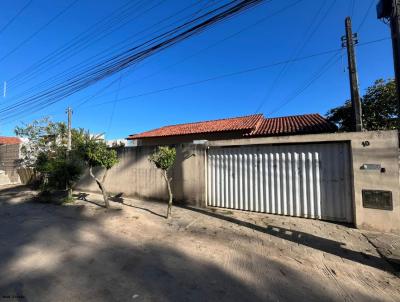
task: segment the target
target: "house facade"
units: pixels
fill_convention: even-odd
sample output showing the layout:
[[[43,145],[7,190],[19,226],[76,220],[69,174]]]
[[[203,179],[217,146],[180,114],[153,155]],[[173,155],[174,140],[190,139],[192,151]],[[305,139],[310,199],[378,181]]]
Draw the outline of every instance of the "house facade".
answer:
[[[137,146],[118,149],[119,163],[110,170],[106,185],[111,192],[122,193],[126,196],[163,200],[168,197],[166,186],[161,174],[148,159],[158,145],[174,145],[177,151],[176,161],[170,172],[175,201],[202,207],[215,207],[349,223],[361,228],[394,233],[400,233],[400,184],[399,161],[399,131],[378,131],[338,133],[336,127],[320,116],[315,114],[268,119],[260,115],[168,126],[129,136],[129,140],[136,141]],[[96,191],[97,187],[86,174],[77,186],[81,190]]]

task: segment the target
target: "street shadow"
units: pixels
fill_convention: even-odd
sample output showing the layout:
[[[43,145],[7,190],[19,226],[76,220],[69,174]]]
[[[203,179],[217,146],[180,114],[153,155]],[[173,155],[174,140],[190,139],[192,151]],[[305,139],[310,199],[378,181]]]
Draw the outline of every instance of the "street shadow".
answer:
[[[84,210],[76,210],[74,206],[39,205],[27,202],[17,203],[0,201],[0,217],[2,224],[0,231],[0,277],[0,297],[15,297],[21,301],[136,301],[215,301],[334,301],[343,298],[335,291],[327,290],[325,281],[288,266],[284,261],[279,261],[260,255],[237,254],[237,260],[244,264],[238,271],[233,272],[231,267],[224,267],[223,253],[213,260],[190,253],[173,242],[167,242],[150,239],[135,240],[135,223],[120,221],[117,229],[106,227],[110,213],[98,212],[87,216]],[[243,276],[255,276],[254,263],[261,269],[262,282],[255,283]],[[371,298],[362,295],[355,287],[351,292],[361,300]],[[127,232],[133,232],[130,238],[123,234]],[[149,230],[149,235],[158,237]]]
[[[392,266],[383,258],[361,252],[351,250],[345,247],[346,243],[336,241],[324,238],[307,233],[288,229],[279,226],[269,225],[266,227],[260,226],[256,224],[238,219],[234,217],[221,214],[204,209],[188,206],[180,206],[180,207],[215,218],[219,219],[263,233],[315,249],[365,265],[395,274],[396,274],[396,269]]]
[[[163,215],[155,212],[147,208],[136,206],[123,202],[122,203],[123,205],[129,207],[145,211],[156,216],[166,219],[167,218],[166,215]]]

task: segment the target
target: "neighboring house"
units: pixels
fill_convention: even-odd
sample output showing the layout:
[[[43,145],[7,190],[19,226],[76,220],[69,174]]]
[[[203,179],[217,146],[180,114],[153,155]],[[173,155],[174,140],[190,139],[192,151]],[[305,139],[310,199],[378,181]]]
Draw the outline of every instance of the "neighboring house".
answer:
[[[210,141],[251,137],[259,137],[278,136],[302,134],[311,134],[335,132],[337,128],[334,124],[328,121],[319,114],[310,114],[272,118],[266,118],[261,114],[256,114],[247,116],[207,121],[166,126],[148,131],[138,134],[132,134],[127,139],[133,141],[133,145],[166,145],[180,143],[189,143],[195,140],[206,140]]]
[[[0,146],[3,145],[18,145],[22,142],[20,138],[16,137],[10,137],[0,136]]]
[[[6,137],[0,136],[0,184],[12,183],[19,182],[19,176],[17,171],[18,165],[18,161],[20,157],[20,145],[22,142],[20,138],[14,137]]]
[[[112,147],[120,147],[127,146],[128,142],[126,139],[115,139],[113,140],[107,140],[106,142],[107,146]]]

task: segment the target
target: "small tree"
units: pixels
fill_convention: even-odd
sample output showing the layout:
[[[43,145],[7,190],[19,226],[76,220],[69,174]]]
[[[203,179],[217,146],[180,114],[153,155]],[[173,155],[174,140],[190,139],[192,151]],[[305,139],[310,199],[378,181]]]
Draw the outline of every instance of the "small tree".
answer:
[[[397,104],[396,89],[395,80],[383,80],[381,79],[376,81],[373,85],[367,88],[366,92],[361,101],[362,105],[362,119],[364,129],[369,131],[376,130],[390,130],[397,129],[400,125],[400,113]],[[344,104],[328,111],[327,116],[328,120],[334,123],[338,126],[340,131],[354,131],[353,112],[351,101],[347,100]]]
[[[84,136],[83,129],[72,129],[72,150],[67,154],[67,128],[64,122],[53,122],[46,117],[15,128],[16,135],[25,139],[21,149],[22,158],[21,163],[22,166],[32,168],[37,173],[40,188],[45,191],[54,189],[58,190],[67,188],[68,194],[68,199],[72,199],[72,188],[83,172],[83,162],[77,149]]]
[[[105,142],[97,137],[91,137],[87,133],[86,138],[82,144],[81,149],[82,155],[89,168],[89,172],[91,177],[95,180],[102,193],[104,201],[106,208],[110,208],[109,197],[105,185],[106,178],[109,170],[118,162],[116,150],[109,149]],[[103,176],[100,180],[93,172],[93,167],[101,167],[105,169]]]
[[[171,188],[171,182],[172,178],[168,174],[169,169],[173,166],[176,158],[176,149],[171,147],[159,147],[149,158],[150,161],[155,164],[157,168],[162,170],[165,181],[166,181],[169,195],[169,199],[166,218],[167,216],[167,220],[170,214],[171,216],[172,206],[173,196]]]
[[[26,167],[34,167],[39,154],[44,153],[52,153],[56,149],[66,144],[66,127],[65,123],[59,122],[53,122],[47,117],[36,120],[29,124],[24,124],[21,126],[17,126],[14,131],[17,136],[26,139],[23,143],[21,149],[22,158],[21,160],[21,164]]]
[[[67,188],[68,194],[68,200],[72,199],[72,189],[83,173],[84,165],[80,157],[73,151],[67,157],[64,150],[60,150],[59,152],[51,153],[47,153],[43,152],[38,155],[35,165],[35,170],[45,177],[42,179],[46,181],[41,184],[42,190],[46,191],[49,189],[56,189],[58,190]]]

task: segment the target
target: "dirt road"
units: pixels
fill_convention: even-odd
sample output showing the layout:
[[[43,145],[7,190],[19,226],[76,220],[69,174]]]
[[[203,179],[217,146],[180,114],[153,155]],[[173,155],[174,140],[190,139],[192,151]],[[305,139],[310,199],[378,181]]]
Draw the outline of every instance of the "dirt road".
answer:
[[[221,210],[212,211],[173,207],[173,219],[167,220],[163,217],[167,209],[164,204],[134,200],[125,200],[126,205],[114,204],[113,210],[106,210],[92,203],[80,202],[66,206],[27,202],[34,193],[25,188],[11,188],[0,189],[0,298],[6,301],[226,301],[400,301],[400,280],[359,231],[345,226],[319,221],[277,216]],[[88,200],[95,203],[101,202],[100,196],[90,194]]]

